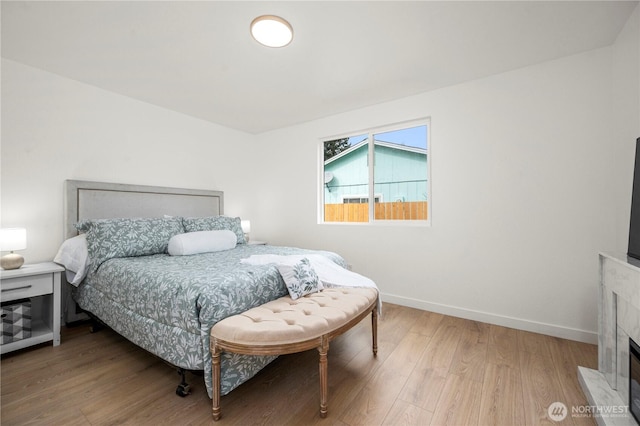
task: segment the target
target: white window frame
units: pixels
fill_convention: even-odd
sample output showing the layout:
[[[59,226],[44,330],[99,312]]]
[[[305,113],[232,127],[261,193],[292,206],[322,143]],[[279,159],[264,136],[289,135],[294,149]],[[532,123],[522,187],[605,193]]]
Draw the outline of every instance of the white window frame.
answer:
[[[431,155],[433,143],[431,137],[431,120],[429,116],[423,118],[355,131],[348,132],[320,138],[318,145],[318,181],[316,186],[318,191],[318,224],[343,226],[347,225],[358,226],[382,226],[386,225],[397,226],[431,226],[432,218],[433,191],[431,181]],[[374,144],[372,143],[374,135],[418,126],[426,126],[427,130],[427,192],[428,196],[427,203],[427,220],[375,220],[375,203],[369,203],[369,222],[324,222],[324,188],[324,142],[364,134],[368,134],[368,164],[374,164]],[[368,197],[375,200],[376,194],[374,194],[375,184],[375,174],[374,167],[369,167],[369,192]],[[380,194],[381,203],[382,198]]]

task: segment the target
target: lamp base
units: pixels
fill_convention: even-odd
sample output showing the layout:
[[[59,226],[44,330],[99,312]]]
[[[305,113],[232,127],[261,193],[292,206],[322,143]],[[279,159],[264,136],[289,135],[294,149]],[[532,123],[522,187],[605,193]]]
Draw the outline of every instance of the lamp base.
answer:
[[[20,268],[24,263],[24,259],[22,255],[17,254],[13,253],[5,255],[0,258],[0,267],[5,270],[9,270],[16,269]]]

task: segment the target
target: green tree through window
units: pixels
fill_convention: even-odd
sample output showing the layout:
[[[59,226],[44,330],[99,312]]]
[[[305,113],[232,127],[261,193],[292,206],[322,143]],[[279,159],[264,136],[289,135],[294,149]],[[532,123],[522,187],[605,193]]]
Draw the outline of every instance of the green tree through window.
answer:
[[[326,141],[324,144],[324,162],[336,155],[342,152],[350,147],[349,138],[335,139],[337,140]]]

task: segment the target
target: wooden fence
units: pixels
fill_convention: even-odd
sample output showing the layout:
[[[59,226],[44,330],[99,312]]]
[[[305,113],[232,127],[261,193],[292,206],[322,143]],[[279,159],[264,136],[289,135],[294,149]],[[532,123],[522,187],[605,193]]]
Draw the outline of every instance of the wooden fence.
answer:
[[[397,202],[375,203],[374,214],[376,220],[427,220],[428,216],[428,206],[426,201],[418,201],[416,202]],[[325,204],[324,217],[324,222],[368,222],[368,203],[342,203],[340,204]]]

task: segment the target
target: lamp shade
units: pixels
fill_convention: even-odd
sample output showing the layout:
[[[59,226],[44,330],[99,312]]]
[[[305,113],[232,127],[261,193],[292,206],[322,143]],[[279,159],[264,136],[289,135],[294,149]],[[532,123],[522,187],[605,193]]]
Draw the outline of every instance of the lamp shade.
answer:
[[[26,228],[2,228],[0,231],[0,251],[6,251],[23,250],[27,248],[26,239]]]
[[[241,220],[241,226],[244,233],[250,233],[251,227],[250,220]]]

